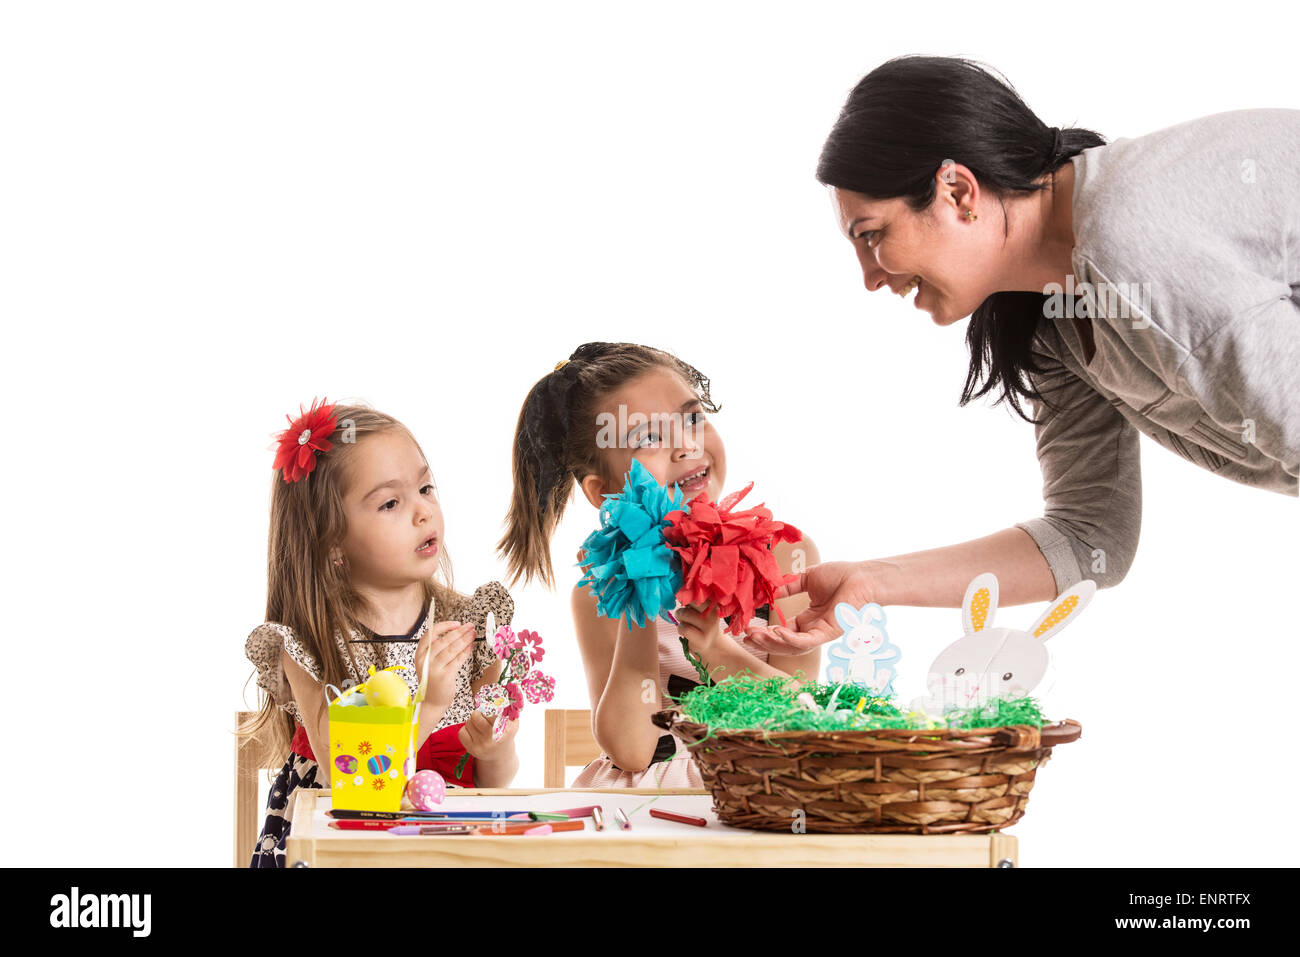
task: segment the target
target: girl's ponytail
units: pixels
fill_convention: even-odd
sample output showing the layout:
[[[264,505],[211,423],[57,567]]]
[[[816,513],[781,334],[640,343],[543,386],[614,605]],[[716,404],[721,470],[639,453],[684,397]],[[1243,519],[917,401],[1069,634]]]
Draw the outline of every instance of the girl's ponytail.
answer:
[[[569,434],[573,407],[573,395],[579,380],[579,362],[565,359],[533,386],[524,402],[517,423],[512,455],[513,489],[506,530],[497,548],[506,558],[511,583],[538,577],[549,587],[554,588],[554,572],[550,552],[550,541],[570,497],[575,478],[570,456]]]

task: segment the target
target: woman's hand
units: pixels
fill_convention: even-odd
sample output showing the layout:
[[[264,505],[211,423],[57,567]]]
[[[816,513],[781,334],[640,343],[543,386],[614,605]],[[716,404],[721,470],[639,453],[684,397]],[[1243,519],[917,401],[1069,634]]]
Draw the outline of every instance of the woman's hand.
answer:
[[[416,650],[414,664],[421,681],[427,680],[424,703],[441,716],[451,705],[455,697],[457,673],[472,652],[475,630],[473,623],[462,624],[453,621],[435,623],[420,640]]]
[[[811,566],[794,582],[779,589],[776,595],[778,599],[804,593],[809,596],[810,606],[795,618],[792,628],[777,626],[758,627],[748,631],[748,639],[755,646],[774,654],[798,654],[835,639],[842,632],[835,620],[834,609],[841,602],[847,602],[857,609],[876,599],[876,590],[870,575],[861,563],[845,562],[832,562]]]
[[[679,624],[679,635],[687,640],[691,650],[707,663],[720,642],[724,641],[723,635],[722,622],[715,609],[693,605],[680,607],[676,614]]]

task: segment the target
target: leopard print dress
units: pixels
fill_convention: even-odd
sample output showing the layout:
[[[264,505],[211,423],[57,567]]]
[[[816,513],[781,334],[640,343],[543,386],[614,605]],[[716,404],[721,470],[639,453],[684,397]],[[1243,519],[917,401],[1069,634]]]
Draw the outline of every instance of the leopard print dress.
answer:
[[[276,622],[266,622],[252,631],[245,644],[246,655],[257,669],[256,683],[284,710],[300,722],[301,717],[283,669],[282,654],[286,650],[291,658],[318,681],[322,681],[320,665],[289,628]],[[270,789],[264,826],[252,851],[251,867],[283,867],[290,824],[288,815],[295,792],[304,787],[321,788],[316,760],[291,751]],[[430,625],[427,610],[406,636],[377,636],[354,633],[348,640],[335,636],[350,671],[347,653],[349,645],[361,673],[351,675],[352,683],[363,683],[372,664],[376,670],[396,666],[405,666],[401,674],[414,694],[418,681],[414,668],[415,648]],[[471,596],[456,595],[452,601],[434,610],[438,619],[475,623],[477,638],[486,638],[486,617],[490,612],[497,627],[511,623],[515,603],[503,585],[495,581],[478,587]],[[497,660],[488,640],[475,643],[472,654],[456,675],[456,692],[452,703],[434,730],[465,722],[474,710],[472,686]]]

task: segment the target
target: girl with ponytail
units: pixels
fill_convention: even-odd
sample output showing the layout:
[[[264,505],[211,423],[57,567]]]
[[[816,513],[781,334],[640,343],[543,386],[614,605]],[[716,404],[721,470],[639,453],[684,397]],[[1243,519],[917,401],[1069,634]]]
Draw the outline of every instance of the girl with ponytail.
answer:
[[[607,494],[619,492],[634,458],[665,486],[679,485],[687,501],[702,493],[717,502],[726,478],[725,446],[709,415],[719,411],[710,394],[710,380],[689,364],[664,351],[642,345],[598,342],[583,344],[532,387],[520,411],[513,450],[513,498],[499,550],[508,563],[511,581],[537,579],[556,587],[549,543],[575,489],[597,510]],[[697,672],[683,652],[679,635],[714,668],[715,680],[746,670],[762,676],[790,675],[800,671],[815,678],[819,667],[819,651],[771,656],[725,634],[718,617],[687,606],[675,611],[680,627],[661,620],[641,628],[597,615],[595,597],[575,586],[570,597],[575,629],[587,679],[595,737],[605,753],[581,772],[574,787],[701,786],[702,782],[678,739],[655,728],[649,717],[697,682]],[[816,547],[806,535],[797,545],[781,544],[773,552],[783,572],[818,561]],[[788,619],[806,607],[806,600],[799,596],[779,603]],[[766,625],[767,619],[755,618],[750,625]]]

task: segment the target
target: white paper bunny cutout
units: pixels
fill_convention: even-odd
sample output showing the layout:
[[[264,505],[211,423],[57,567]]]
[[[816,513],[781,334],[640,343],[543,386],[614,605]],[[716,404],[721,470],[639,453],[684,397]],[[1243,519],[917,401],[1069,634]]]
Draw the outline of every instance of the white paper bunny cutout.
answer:
[[[927,678],[928,696],[913,701],[912,708],[936,715],[955,708],[974,707],[996,697],[1021,697],[1027,695],[1040,683],[1050,663],[1045,642],[1076,619],[1095,594],[1096,588],[1094,581],[1084,580],[1062,593],[1027,631],[992,626],[998,603],[998,582],[995,574],[985,573],[976,577],[967,587],[962,606],[963,636],[943,650],[932,663]]]
[[[873,602],[859,609],[848,603],[840,602],[835,609],[836,620],[844,632],[840,640],[828,650],[827,679],[832,683],[852,682],[870,687],[880,694],[885,694],[895,675],[894,667],[900,656],[899,649],[890,643],[884,629],[885,615],[881,606]]]

